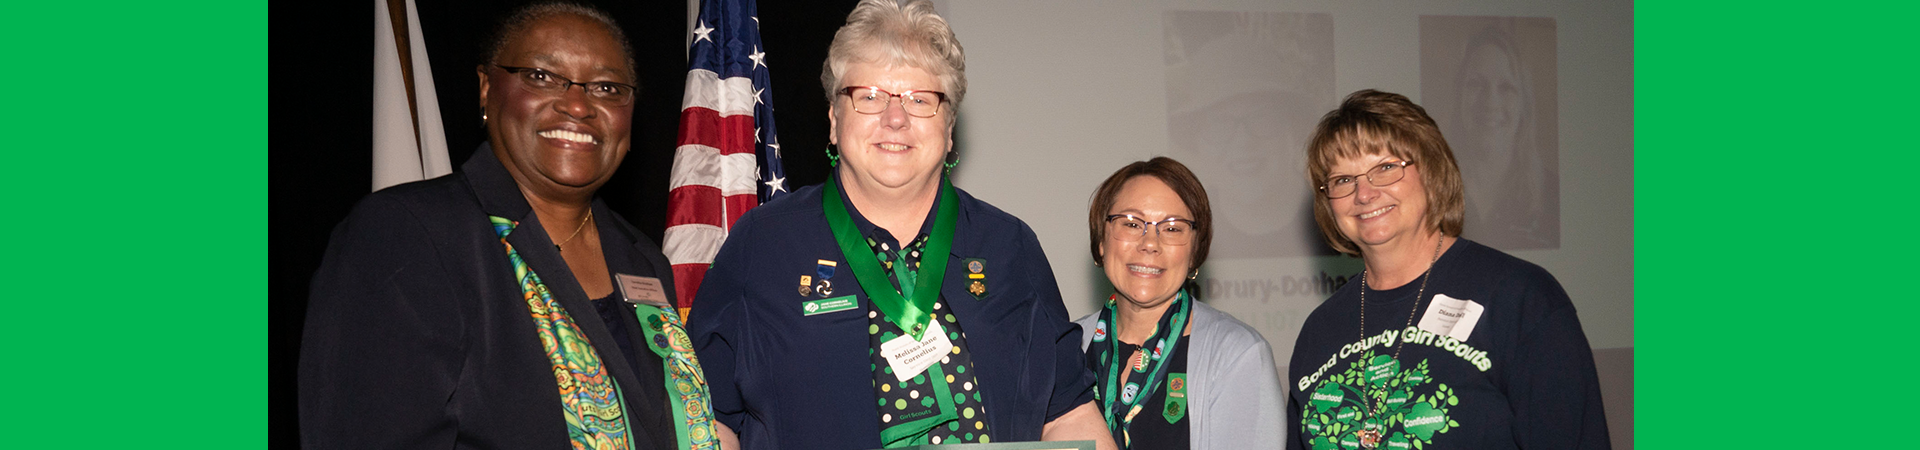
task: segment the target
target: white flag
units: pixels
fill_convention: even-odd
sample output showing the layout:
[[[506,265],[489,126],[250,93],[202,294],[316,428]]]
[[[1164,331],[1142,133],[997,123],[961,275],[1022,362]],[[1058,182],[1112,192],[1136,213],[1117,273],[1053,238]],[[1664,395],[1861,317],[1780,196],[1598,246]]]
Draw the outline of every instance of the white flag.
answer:
[[[373,0],[376,12],[373,86],[373,155],[372,190],[377,190],[394,185],[441,176],[452,172],[430,66],[421,32],[415,5],[412,0]],[[396,6],[404,1],[405,42],[396,39],[395,22],[390,12],[390,3]]]

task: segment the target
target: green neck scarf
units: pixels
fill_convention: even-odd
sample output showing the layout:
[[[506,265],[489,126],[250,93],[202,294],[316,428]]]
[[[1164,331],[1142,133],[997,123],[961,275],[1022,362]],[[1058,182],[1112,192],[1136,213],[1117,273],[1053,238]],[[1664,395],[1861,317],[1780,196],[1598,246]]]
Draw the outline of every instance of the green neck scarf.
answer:
[[[719,442],[713,432],[713,418],[710,405],[710,393],[695,352],[679,317],[673,309],[634,302],[635,312],[641,323],[649,346],[663,361],[663,371],[674,419],[677,443],[680,450],[711,450],[719,448]]]
[[[1149,337],[1141,343],[1139,351],[1142,355],[1139,366],[1126,367],[1133,354],[1120,354],[1119,323],[1117,319],[1117,296],[1111,297],[1100,313],[1091,349],[1107,341],[1104,363],[1107,369],[1100,379],[1096,393],[1109,429],[1124,448],[1130,446],[1130,435],[1128,429],[1147,401],[1161,386],[1165,385],[1172,356],[1188,324],[1192,299],[1183,289],[1177,293],[1169,308],[1157,322]],[[1143,376],[1142,382],[1133,381]]]
[[[634,447],[624,410],[624,395],[583,332],[550,293],[547,287],[506,240],[518,223],[501,217],[488,216],[506,249],[536,324],[541,341],[557,376],[566,377],[559,387],[570,440],[575,448],[602,449],[625,449]],[[664,362],[663,369],[679,450],[712,450],[720,448],[713,430],[708,387],[680,318],[670,309],[635,303],[635,311],[650,347]]]
[[[627,449],[633,447],[622,394],[614,378],[604,365],[586,336],[533,270],[506,239],[518,223],[498,216],[489,216],[490,221],[505,248],[516,279],[523,292],[525,302],[534,321],[542,347],[552,366],[551,370],[558,380],[559,396],[572,448],[598,449]]]

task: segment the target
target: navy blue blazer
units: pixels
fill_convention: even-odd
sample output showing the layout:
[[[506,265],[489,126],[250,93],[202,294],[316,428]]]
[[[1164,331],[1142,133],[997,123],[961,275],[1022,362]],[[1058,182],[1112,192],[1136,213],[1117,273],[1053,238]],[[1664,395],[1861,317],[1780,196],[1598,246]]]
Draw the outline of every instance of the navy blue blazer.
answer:
[[[872,307],[830,232],[821,203],[822,185],[808,186],[748,212],[736,222],[702,283],[689,316],[690,331],[713,396],[715,417],[739,433],[744,449],[804,448],[865,449],[880,448],[877,402],[870,370],[867,311]],[[1033,230],[1018,219],[956,188],[959,211],[957,230],[941,293],[967,337],[994,441],[1039,441],[1043,425],[1092,399],[1093,374],[1084,365],[1079,327],[1069,320],[1052,271]],[[821,295],[801,296],[799,277],[816,273],[818,259],[837,262],[832,297],[855,295],[858,309],[805,316],[802,304]],[[988,294],[979,299],[968,292],[967,258],[983,258]]]

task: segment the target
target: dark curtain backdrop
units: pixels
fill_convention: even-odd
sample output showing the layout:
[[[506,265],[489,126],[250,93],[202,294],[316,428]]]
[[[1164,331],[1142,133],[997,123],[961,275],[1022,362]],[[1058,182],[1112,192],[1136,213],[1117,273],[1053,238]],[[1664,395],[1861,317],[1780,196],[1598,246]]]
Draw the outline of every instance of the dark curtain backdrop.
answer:
[[[332,229],[370,188],[374,3],[369,1],[276,3],[271,11],[272,55],[271,216],[270,318],[271,442],[275,448],[298,448],[296,372],[309,280],[318,266]],[[664,228],[666,195],[685,77],[686,3],[671,1],[591,1],[617,18],[634,46],[642,90],[635,106],[632,149],[616,175],[600,192],[609,205],[658,243]],[[826,103],[818,80],[828,43],[854,5],[851,0],[793,2],[774,0],[759,2],[765,53],[773,78],[773,99],[790,187],[822,183],[830,170],[822,150],[827,142]],[[454,167],[464,163],[486,136],[480,118],[476,72],[485,38],[500,15],[525,2],[416,0]]]

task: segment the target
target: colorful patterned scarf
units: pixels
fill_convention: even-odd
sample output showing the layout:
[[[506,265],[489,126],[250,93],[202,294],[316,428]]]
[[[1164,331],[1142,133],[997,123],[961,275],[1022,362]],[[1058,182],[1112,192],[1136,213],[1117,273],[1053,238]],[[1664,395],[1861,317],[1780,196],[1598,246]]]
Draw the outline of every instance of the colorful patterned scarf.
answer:
[[[709,404],[710,393],[695,352],[679,317],[673,309],[644,304],[636,304],[636,313],[641,320],[650,348],[666,362],[664,370],[673,408],[678,446],[682,450],[717,450],[720,444],[712,431],[713,418]]]
[[[545,285],[506,239],[518,224],[502,217],[488,216],[505,248],[533,319],[543,348],[552,364],[570,440],[574,449],[610,449],[623,450],[631,447],[622,394],[586,336]]]

